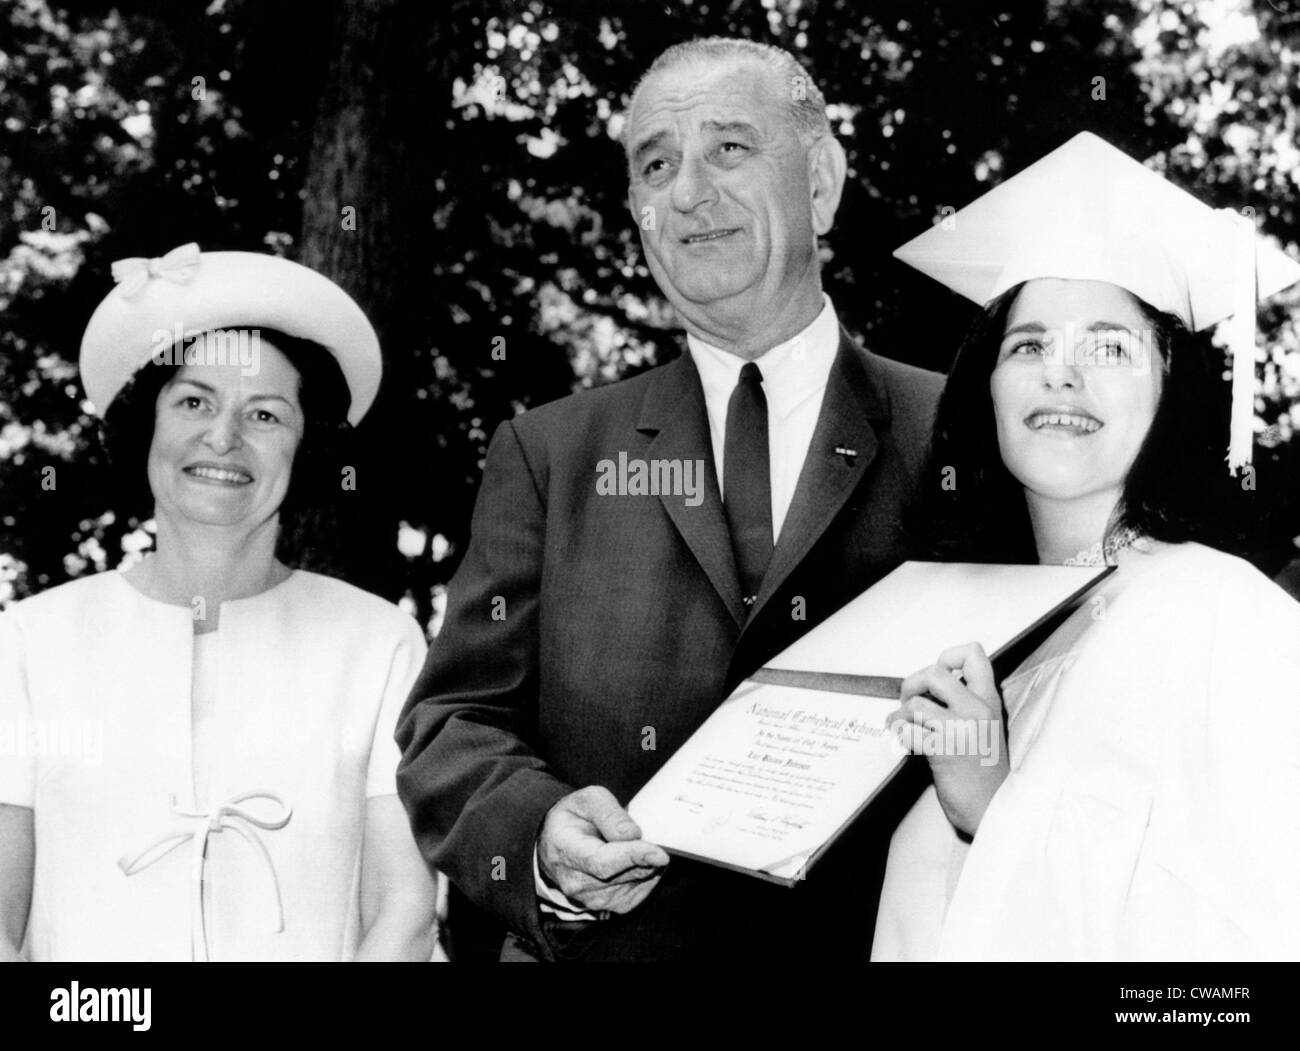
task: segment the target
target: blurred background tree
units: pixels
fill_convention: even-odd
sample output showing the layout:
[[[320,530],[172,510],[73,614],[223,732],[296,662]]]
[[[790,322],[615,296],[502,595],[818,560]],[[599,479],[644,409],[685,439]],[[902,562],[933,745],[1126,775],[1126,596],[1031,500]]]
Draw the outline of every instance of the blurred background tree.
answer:
[[[358,433],[358,488],[346,498],[336,542],[309,562],[403,603],[436,628],[444,588],[462,552],[486,443],[498,421],[578,387],[612,381],[680,353],[672,313],[649,279],[626,208],[620,113],[636,77],[666,45],[701,34],[744,35],[793,50],[822,84],[852,165],[842,211],[825,247],[827,286],[844,321],[881,354],[944,370],[975,308],[892,260],[891,249],[1081,130],[1093,130],[1217,205],[1249,210],[1263,230],[1294,250],[1300,238],[1300,12],[1294,0],[1003,0],[993,3],[811,0],[599,4],[518,0],[205,0],[0,0],[0,604],[137,556],[152,544],[149,526],[119,513],[75,367],[81,332],[119,257],[159,255],[179,243],[280,253],[323,270],[356,296],[381,331],[388,370],[379,403]],[[1292,291],[1267,310],[1260,352],[1258,496],[1270,513],[1260,519],[1256,558],[1267,569],[1291,556],[1289,537],[1300,532],[1300,477],[1292,434],[1300,425],[1300,292]]]

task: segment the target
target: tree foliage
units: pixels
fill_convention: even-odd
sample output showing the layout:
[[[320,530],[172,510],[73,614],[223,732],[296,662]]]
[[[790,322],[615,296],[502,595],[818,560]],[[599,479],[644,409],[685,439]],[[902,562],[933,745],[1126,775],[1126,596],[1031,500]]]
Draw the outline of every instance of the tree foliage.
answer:
[[[786,46],[806,61],[825,92],[850,158],[850,181],[836,227],[825,243],[826,283],[844,320],[880,354],[945,369],[974,308],[893,261],[892,248],[1081,130],[1093,130],[1221,206],[1250,209],[1264,230],[1292,246],[1300,239],[1298,124],[1300,14],[1282,0],[1003,0],[999,3],[814,0],[680,4],[425,0],[65,2],[5,0],[0,19],[0,541],[0,603],[116,563],[149,545],[148,531],[119,512],[74,367],[81,333],[118,257],[161,254],[178,243],[279,252],[329,272],[368,309],[384,341],[387,375],[379,403],[359,432],[358,485],[323,567],[396,599],[405,596],[427,620],[464,544],[485,445],[496,423],[529,406],[632,373],[680,353],[671,312],[649,278],[626,207],[620,112],[639,72],[668,44],[703,34],[746,35]],[[1300,421],[1300,349],[1292,294],[1268,311],[1262,367],[1263,487],[1273,487],[1276,530],[1300,532],[1286,494],[1298,490],[1289,437]]]

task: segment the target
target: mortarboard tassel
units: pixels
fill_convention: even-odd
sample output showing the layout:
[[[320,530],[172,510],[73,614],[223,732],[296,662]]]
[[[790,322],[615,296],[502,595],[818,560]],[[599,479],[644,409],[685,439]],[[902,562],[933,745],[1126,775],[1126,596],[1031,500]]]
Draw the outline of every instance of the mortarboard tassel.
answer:
[[[1257,289],[1256,231],[1252,221],[1231,209],[1223,209],[1235,226],[1231,243],[1236,262],[1234,266],[1233,313],[1223,324],[1223,334],[1232,360],[1232,384],[1228,465],[1231,475],[1250,465],[1253,452]]]

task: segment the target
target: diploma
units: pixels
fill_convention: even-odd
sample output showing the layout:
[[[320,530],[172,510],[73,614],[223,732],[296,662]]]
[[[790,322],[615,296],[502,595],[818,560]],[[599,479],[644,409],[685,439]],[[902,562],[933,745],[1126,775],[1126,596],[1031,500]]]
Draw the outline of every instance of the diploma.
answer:
[[[791,884],[800,879],[814,857],[898,770],[907,754],[884,721],[898,706],[898,700],[748,681],[740,686],[634,798],[628,810],[642,828],[642,837],[676,853],[723,865],[777,882]]]
[[[904,764],[908,756],[885,722],[898,707],[901,678],[935,661],[946,647],[980,641],[996,667],[1046,636],[1110,572],[1110,568],[906,562],[745,680],[642,788],[627,806],[646,840],[679,854],[791,887],[803,879],[821,854],[849,827]]]

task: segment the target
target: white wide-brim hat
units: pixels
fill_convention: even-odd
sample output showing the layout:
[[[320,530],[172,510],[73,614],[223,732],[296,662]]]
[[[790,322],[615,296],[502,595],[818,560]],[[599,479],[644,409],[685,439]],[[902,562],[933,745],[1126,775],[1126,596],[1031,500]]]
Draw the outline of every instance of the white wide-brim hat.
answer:
[[[118,393],[142,366],[177,343],[208,330],[263,327],[320,344],[337,360],[350,393],[349,422],[356,426],[373,403],[382,375],[382,361],[377,334],[358,304],[333,281],[302,265],[270,255],[237,251],[203,252],[191,242],[155,259],[132,258],[113,263],[112,272],[117,284],[93,313],[82,339],[79,363],[84,388],[96,412],[102,416]]]

